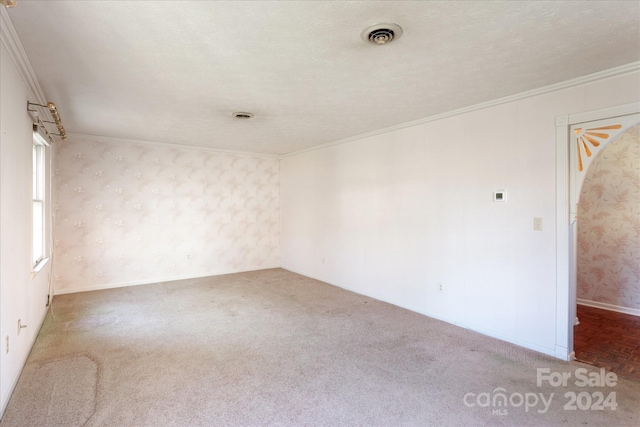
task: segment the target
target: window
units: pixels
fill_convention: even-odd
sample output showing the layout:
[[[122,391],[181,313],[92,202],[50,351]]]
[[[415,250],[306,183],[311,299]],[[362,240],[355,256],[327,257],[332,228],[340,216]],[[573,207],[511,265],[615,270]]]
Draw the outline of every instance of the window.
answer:
[[[45,257],[45,189],[45,145],[34,136],[33,155],[33,225],[32,234],[33,238],[32,247],[32,264],[35,270]]]

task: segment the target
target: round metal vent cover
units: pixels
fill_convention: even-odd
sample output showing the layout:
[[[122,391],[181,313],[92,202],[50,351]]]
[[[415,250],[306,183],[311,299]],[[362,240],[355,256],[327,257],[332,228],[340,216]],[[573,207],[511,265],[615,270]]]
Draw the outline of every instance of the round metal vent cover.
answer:
[[[400,37],[403,32],[402,28],[397,24],[385,23],[380,23],[366,28],[361,34],[362,39],[367,42],[377,45],[384,45]]]
[[[232,115],[234,118],[244,120],[250,119],[254,117],[254,114],[247,112],[234,112]]]

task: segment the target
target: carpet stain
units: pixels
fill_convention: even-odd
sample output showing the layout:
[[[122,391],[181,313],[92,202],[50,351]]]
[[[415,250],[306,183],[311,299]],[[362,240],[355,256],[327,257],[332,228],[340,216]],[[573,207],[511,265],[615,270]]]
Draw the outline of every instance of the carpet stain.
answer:
[[[24,382],[15,390],[13,398],[23,398],[29,403],[33,402],[38,404],[28,404],[23,406],[16,411],[7,411],[2,421],[2,426],[21,426],[28,425],[51,426],[81,426],[87,422],[96,409],[99,372],[99,364],[87,355],[76,355],[41,362],[30,367],[25,367],[25,371],[32,370],[33,381]]]
[[[118,320],[118,316],[111,314],[104,315],[95,315],[84,318],[84,317],[77,320],[73,320],[65,323],[64,326],[64,330],[72,332],[88,331],[107,325],[114,323]]]

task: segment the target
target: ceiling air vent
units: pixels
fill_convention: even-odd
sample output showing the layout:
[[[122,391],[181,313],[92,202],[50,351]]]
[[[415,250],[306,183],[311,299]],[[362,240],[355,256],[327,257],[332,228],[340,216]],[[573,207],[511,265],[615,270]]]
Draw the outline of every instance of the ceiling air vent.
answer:
[[[254,114],[247,112],[234,112],[232,115],[234,118],[242,120],[246,120],[250,119],[254,117]]]
[[[377,45],[382,45],[387,44],[401,36],[403,32],[401,27],[397,24],[384,23],[371,26],[365,29],[361,34],[362,39],[367,42]]]

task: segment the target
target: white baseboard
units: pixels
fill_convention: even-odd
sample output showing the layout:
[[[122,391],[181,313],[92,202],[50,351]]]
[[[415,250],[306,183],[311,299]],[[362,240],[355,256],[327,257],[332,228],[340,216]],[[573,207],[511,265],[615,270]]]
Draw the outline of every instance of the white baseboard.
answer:
[[[636,309],[627,307],[618,306],[611,304],[581,299],[577,299],[577,304],[597,308],[617,312],[625,314],[628,314],[636,316],[640,316],[640,309]]]
[[[240,270],[218,271],[196,276],[190,275],[183,276],[163,277],[134,281],[114,283],[108,283],[96,285],[62,289],[54,290],[54,295],[60,295],[74,293],[85,292],[125,287],[143,285],[181,280],[185,280],[230,274],[240,273],[263,270],[277,268],[281,267],[277,265],[275,266],[267,266],[250,270]]]
[[[571,355],[566,348],[549,348],[509,335],[489,329],[475,327],[464,323],[457,320],[435,314],[430,312],[409,307],[385,300],[383,297],[373,294],[363,294],[360,290],[356,290],[349,287],[334,283],[322,278],[304,273],[283,265],[281,268],[331,285],[352,292],[382,301],[420,314],[444,322],[503,341],[566,361],[570,359]]]
[[[558,359],[565,361],[571,361],[575,359],[575,353],[572,351],[570,352],[567,347],[561,346],[556,345],[555,347],[554,354],[551,355],[555,357]]]

